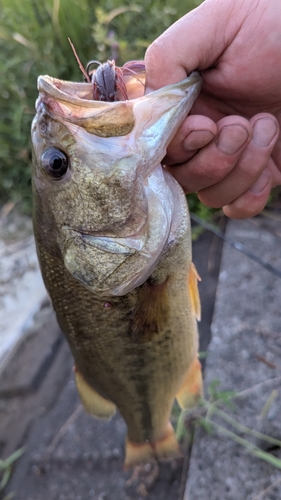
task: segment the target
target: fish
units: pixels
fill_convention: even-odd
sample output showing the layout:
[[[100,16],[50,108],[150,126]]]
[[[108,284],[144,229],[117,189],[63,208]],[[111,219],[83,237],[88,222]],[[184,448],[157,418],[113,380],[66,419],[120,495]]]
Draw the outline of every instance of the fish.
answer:
[[[67,339],[74,359],[76,384],[84,408],[93,416],[109,419],[118,409],[127,426],[124,468],[128,469],[153,458],[162,459],[180,456],[181,450],[169,418],[175,398],[182,409],[195,407],[202,394],[201,366],[198,357],[198,333],[197,322],[200,318],[200,301],[197,284],[198,276],[192,260],[190,219],[185,195],[181,187],[161,164],[168,145],[199,94],[202,82],[199,72],[193,72],[184,80],[144,95],[145,70],[136,76],[131,72],[124,78],[129,99],[122,98],[112,103],[93,99],[92,84],[88,82],[68,82],[45,75],[38,78],[39,95],[31,131],[33,155],[32,179],[33,191],[33,223],[38,257],[43,278],[59,324]]]

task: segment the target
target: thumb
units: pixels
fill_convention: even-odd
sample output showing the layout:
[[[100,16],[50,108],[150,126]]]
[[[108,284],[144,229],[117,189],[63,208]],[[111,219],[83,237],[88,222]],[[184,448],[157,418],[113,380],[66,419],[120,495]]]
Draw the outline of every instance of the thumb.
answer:
[[[237,8],[234,14],[233,0],[206,0],[201,5],[180,19],[151,44],[146,51],[145,60],[147,78],[146,83],[146,92],[157,89],[163,86],[181,81],[193,70],[197,69],[202,71],[215,65],[216,61],[233,39],[241,24],[241,17]]]

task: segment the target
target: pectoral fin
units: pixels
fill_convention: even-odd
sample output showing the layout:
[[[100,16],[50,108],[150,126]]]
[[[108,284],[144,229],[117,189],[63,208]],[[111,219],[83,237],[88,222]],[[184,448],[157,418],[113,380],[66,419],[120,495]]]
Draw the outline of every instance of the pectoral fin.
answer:
[[[190,409],[197,406],[198,402],[200,398],[203,394],[203,384],[202,377],[201,364],[196,357],[191,364],[188,370],[182,385],[179,391],[176,396],[177,401],[182,409]]]
[[[198,281],[202,281],[196,269],[195,264],[191,263],[190,271],[188,279],[188,284],[191,301],[192,309],[197,320],[200,321],[201,319],[201,306],[199,293],[198,286]]]
[[[92,388],[85,380],[81,373],[75,367],[75,372],[77,389],[79,393],[81,400],[86,411],[92,415],[99,418],[108,419],[113,416],[116,410],[115,404],[110,401],[105,399]]]

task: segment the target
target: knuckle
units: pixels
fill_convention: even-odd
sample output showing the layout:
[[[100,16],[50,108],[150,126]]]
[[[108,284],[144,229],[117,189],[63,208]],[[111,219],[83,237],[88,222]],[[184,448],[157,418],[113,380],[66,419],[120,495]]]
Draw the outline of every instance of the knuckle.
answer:
[[[235,219],[242,219],[249,218],[253,217],[259,213],[263,210],[267,202],[268,195],[259,197],[253,195],[249,192],[246,193],[238,198],[232,203],[223,207],[223,210],[226,216]]]
[[[152,67],[150,68],[153,69],[153,65],[157,64],[157,67],[161,61],[163,57],[163,52],[161,48],[161,45],[157,39],[147,48],[145,55],[145,59],[146,63],[147,66],[148,64]]]
[[[260,151],[255,154],[250,152],[240,159],[238,167],[240,172],[246,177],[250,179],[258,178],[257,177],[266,166],[269,156],[270,155]]]

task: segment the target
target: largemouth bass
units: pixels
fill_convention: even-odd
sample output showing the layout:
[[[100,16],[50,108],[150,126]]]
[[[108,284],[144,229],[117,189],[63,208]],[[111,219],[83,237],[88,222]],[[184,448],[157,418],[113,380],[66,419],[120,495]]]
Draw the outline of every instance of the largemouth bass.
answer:
[[[197,357],[198,345],[197,322],[200,312],[196,272],[191,260],[191,234],[189,214],[185,196],[180,186],[161,165],[167,147],[200,91],[202,77],[194,71],[186,80],[143,96],[143,87],[138,84],[145,75],[131,76],[126,81],[129,100],[110,102],[93,101],[91,83],[70,83],[46,76],[38,78],[39,96],[32,128],[33,158],[34,224],[38,256],[44,280],[60,325],[67,338],[74,358],[77,387],[86,410],[97,417],[109,418],[118,408],[128,427],[125,463],[126,468],[155,457],[162,458],[179,455],[179,447],[169,418],[175,396],[182,409],[195,406],[202,391],[201,367]]]

